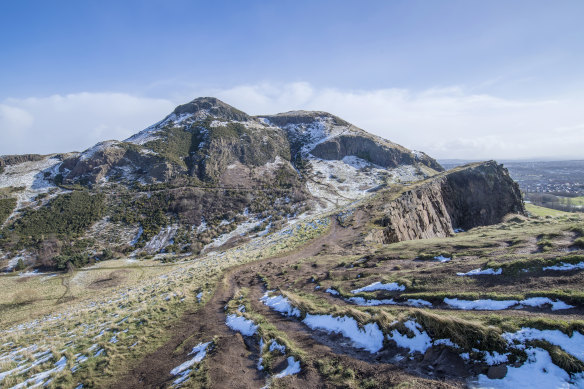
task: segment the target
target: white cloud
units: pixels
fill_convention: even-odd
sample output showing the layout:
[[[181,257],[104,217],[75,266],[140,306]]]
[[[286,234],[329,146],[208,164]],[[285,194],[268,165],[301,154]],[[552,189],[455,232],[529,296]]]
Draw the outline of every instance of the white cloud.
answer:
[[[17,107],[0,104],[0,128],[5,128],[13,134],[31,127],[34,122],[34,118],[26,111]]]
[[[7,99],[0,103],[0,132],[2,141],[0,145],[0,154],[47,153],[83,150],[100,141],[111,139],[123,139],[157,121],[169,113],[174,107],[174,103],[163,99],[143,98],[121,93],[85,93],[58,95],[41,98]]]
[[[482,94],[467,93],[464,88],[454,87],[414,92],[405,89],[343,90],[332,88],[319,88],[304,82],[282,84],[267,83],[212,90],[196,90],[182,101],[138,97],[121,93],[83,93],[43,98],[8,99],[0,103],[0,154],[35,152],[43,153],[81,150],[105,139],[122,139],[160,120],[177,105],[198,96],[216,96],[228,103],[251,114],[267,114],[300,109],[329,111],[368,131],[410,148],[422,150],[437,158],[504,159],[543,157],[559,158],[581,158],[584,147],[584,98],[578,97],[542,100],[517,100]]]

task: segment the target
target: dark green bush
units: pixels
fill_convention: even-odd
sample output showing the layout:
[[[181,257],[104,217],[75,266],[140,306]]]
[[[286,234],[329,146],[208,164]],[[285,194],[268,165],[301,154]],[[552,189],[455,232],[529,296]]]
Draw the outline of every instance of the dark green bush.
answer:
[[[58,196],[47,204],[47,205],[35,210],[27,210],[24,215],[12,225],[15,232],[24,237],[29,237],[36,240],[41,238],[46,235],[55,234],[59,236],[78,236],[103,216],[105,209],[104,202],[105,196],[101,194],[92,195],[84,191],[80,191]]]
[[[0,199],[0,225],[3,224],[13,211],[17,204],[17,200],[13,198],[3,198],[5,199]]]

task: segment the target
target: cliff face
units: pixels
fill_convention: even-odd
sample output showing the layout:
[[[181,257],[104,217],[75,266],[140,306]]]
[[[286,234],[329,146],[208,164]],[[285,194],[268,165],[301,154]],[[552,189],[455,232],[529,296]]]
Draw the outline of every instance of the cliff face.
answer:
[[[387,168],[395,168],[401,165],[412,165],[416,162],[423,164],[437,171],[441,171],[445,170],[436,161],[425,154],[420,152],[414,153],[397,145],[391,145],[389,146],[369,137],[357,135],[343,135],[321,143],[311,150],[311,154],[319,158],[327,160],[340,160],[347,156],[357,156],[374,164]]]
[[[518,186],[510,177],[507,170],[493,161],[483,163],[469,165],[436,177],[404,193],[384,206],[382,222],[384,227],[382,235],[376,238],[384,243],[392,243],[407,240],[451,236],[455,229],[468,229],[478,226],[500,223],[504,216],[510,213],[526,214]]]

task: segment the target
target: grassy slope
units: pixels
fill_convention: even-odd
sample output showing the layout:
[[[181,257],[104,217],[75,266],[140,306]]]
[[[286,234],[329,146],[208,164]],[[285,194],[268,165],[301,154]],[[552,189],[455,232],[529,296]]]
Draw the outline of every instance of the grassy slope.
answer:
[[[526,210],[531,214],[535,216],[543,217],[547,216],[551,216],[555,217],[560,216],[565,216],[570,215],[570,213],[539,206],[532,204],[525,204]]]
[[[35,373],[49,369],[61,357],[66,356],[68,368],[56,374],[52,385],[56,387],[74,387],[79,381],[90,387],[102,387],[119,375],[127,371],[128,367],[161,345],[172,333],[166,329],[188,308],[192,310],[206,301],[223,271],[233,265],[268,257],[291,250],[326,231],[328,222],[318,224],[302,223],[294,226],[291,233],[269,235],[259,242],[250,242],[240,250],[230,250],[219,256],[211,255],[191,261],[165,265],[156,262],[106,261],[90,268],[56,276],[21,277],[17,276],[0,276],[0,290],[11,292],[1,294],[0,307],[0,355],[33,344],[38,345],[40,350],[52,350],[53,358],[23,374],[11,375],[1,382],[8,387],[18,384]],[[81,365],[75,362],[76,354],[86,355],[90,359]],[[16,363],[1,363],[0,371],[6,371],[16,367]],[[204,292],[203,300],[199,303],[195,297],[200,292]],[[79,369],[73,375],[70,369],[77,364]],[[104,350],[100,355],[94,355],[100,349]],[[117,342],[111,342],[115,335]]]

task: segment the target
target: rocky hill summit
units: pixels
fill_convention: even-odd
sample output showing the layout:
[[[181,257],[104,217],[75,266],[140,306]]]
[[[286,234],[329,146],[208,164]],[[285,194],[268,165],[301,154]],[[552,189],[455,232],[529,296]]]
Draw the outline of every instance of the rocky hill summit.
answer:
[[[0,234],[0,266],[12,270],[20,260],[27,266],[62,269],[71,264],[78,266],[112,256],[172,258],[201,254],[273,232],[307,217],[335,211],[359,202],[375,205],[372,220],[381,209],[385,215],[382,236],[374,239],[386,243],[408,239],[447,235],[455,229],[496,222],[504,212],[522,212],[521,200],[503,168],[475,168],[480,174],[445,174],[442,167],[425,153],[411,150],[365,131],[332,114],[319,111],[295,111],[271,115],[251,116],[215,98],[203,97],[179,106],[162,120],[123,141],[112,140],[101,142],[82,152],[46,156],[30,155],[0,158],[0,221],[3,227]],[[511,206],[494,210],[485,205],[500,201]],[[376,193],[391,197],[381,205],[375,203]],[[400,188],[407,188],[398,200],[392,197]]]
[[[203,97],[179,106],[163,120],[127,139],[123,142],[111,141],[101,143],[65,161],[60,169],[65,183],[97,184],[113,181],[138,181],[146,183],[163,182],[182,176],[189,176],[205,182],[250,186],[265,181],[272,185],[276,177],[270,173],[276,170],[281,171],[280,177],[305,167],[309,160],[340,161],[347,157],[357,157],[367,164],[390,169],[406,166],[429,168],[438,171],[444,170],[437,162],[423,153],[411,151],[401,146],[372,135],[333,115],[323,112],[310,112],[302,111],[266,116],[253,117],[215,98]],[[232,174],[232,169],[243,170],[238,172],[237,177]]]

